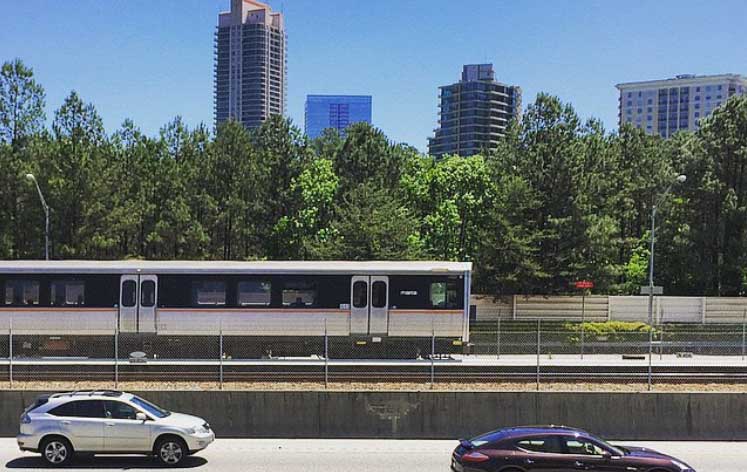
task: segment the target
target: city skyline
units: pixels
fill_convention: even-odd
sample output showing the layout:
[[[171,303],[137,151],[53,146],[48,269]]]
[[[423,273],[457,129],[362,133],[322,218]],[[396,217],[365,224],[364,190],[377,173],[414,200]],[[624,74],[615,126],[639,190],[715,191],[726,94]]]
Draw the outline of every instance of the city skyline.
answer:
[[[621,12],[611,6],[579,1],[566,6],[532,1],[513,8],[497,8],[493,2],[476,0],[468,11],[451,11],[446,15],[438,2],[412,2],[405,4],[349,5],[331,0],[288,2],[268,1],[272,8],[284,12],[290,37],[288,114],[299,128],[303,128],[304,97],[310,93],[370,94],[377,96],[377,124],[393,141],[410,143],[423,152],[437,122],[437,87],[453,80],[453,70],[468,63],[495,62],[497,81],[522,85],[525,105],[533,102],[537,92],[544,91],[572,104],[582,118],[599,117],[609,131],[617,128],[618,83],[670,77],[680,74],[743,74],[744,53],[712,54],[722,44],[737,43],[740,29],[737,12],[739,2],[721,1],[719,9],[709,9],[709,22],[702,22],[695,3],[666,1],[655,5],[632,3]],[[72,89],[97,107],[109,132],[113,132],[128,117],[150,135],[179,114],[191,128],[202,122],[212,127],[212,50],[216,16],[230,6],[229,0],[184,0],[177,9],[170,4],[137,0],[107,4],[84,0],[76,10],[38,0],[8,4],[1,51],[4,61],[18,57],[35,70],[38,81],[46,87],[48,120]],[[490,33],[498,20],[504,32],[500,38]],[[354,71],[355,80],[341,80],[343,71]],[[691,33],[684,38],[675,33],[684,29]],[[663,25],[657,18],[669,18]]]

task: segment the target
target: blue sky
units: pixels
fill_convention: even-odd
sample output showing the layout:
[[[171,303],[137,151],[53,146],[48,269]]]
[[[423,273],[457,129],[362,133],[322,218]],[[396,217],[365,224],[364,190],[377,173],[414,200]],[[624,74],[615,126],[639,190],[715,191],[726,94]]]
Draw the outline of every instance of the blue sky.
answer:
[[[289,39],[289,116],[301,127],[306,94],[334,93],[373,94],[373,120],[391,139],[424,149],[437,120],[437,86],[457,82],[463,63],[494,62],[498,80],[523,87],[525,106],[542,90],[572,103],[581,116],[601,118],[609,130],[616,126],[617,105],[616,82],[670,77],[678,74],[747,73],[747,50],[744,46],[744,4],[742,0],[709,1],[669,0],[648,1],[566,0],[543,1],[455,0],[270,0],[272,7],[284,10]],[[96,105],[110,133],[126,118],[130,118],[150,135],[178,114],[191,126],[204,122],[212,125],[213,34],[218,12],[229,8],[229,0],[17,0],[4,2],[0,26],[0,61],[19,57],[32,67],[47,92],[48,118],[72,89]]]

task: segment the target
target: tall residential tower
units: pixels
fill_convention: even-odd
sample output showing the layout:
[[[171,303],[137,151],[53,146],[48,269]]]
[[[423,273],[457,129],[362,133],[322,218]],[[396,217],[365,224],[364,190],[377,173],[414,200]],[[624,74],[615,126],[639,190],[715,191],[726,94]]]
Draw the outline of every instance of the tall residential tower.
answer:
[[[733,74],[707,76],[681,75],[671,79],[624,83],[616,86],[620,93],[619,102],[619,125],[628,124],[644,130],[647,134],[658,135],[666,138],[681,130],[692,131],[697,129],[699,120],[711,114],[713,110],[734,95],[741,95],[747,93],[747,78]]]
[[[282,14],[271,10],[270,6],[255,0],[231,0],[231,12],[220,12],[215,37],[215,61],[214,94],[216,126],[230,119],[238,120],[248,129],[256,128],[272,115],[284,115],[286,110],[287,83],[286,36]]]
[[[511,86],[495,81],[493,64],[464,65],[461,82],[440,87],[440,127],[435,130],[435,137],[429,139],[429,154],[438,157],[448,154],[454,154],[462,156],[470,156],[495,147],[504,134],[509,122],[514,119],[519,119],[521,114],[521,87]]]
[[[305,107],[305,132],[308,137],[315,138],[321,135],[324,129],[330,128],[335,129],[343,136],[347,127],[353,123],[364,122],[371,124],[372,120],[372,97],[361,95],[307,95]]]

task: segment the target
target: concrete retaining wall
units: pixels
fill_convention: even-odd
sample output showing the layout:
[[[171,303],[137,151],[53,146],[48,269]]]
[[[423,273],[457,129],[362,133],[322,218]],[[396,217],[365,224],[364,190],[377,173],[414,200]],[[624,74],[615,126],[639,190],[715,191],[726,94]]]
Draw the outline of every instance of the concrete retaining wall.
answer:
[[[593,393],[533,392],[231,392],[162,391],[141,393],[144,397],[169,409],[201,416],[211,423],[219,437],[350,438],[400,438],[443,439],[465,437],[509,425],[562,424],[585,428],[608,438],[623,440],[747,440],[747,394]],[[0,396],[0,436],[14,436],[18,430],[18,418],[24,406],[31,403],[37,392],[1,391]]]

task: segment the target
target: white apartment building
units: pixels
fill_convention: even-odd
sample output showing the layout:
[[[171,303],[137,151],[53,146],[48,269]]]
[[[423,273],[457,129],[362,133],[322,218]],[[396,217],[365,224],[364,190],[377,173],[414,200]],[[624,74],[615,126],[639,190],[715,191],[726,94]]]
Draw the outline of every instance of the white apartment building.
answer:
[[[680,75],[671,79],[623,83],[615,86],[620,91],[619,104],[619,125],[629,124],[644,130],[648,134],[661,136],[666,138],[681,130],[693,131],[697,129],[699,120],[709,115],[716,108],[722,105],[730,96],[747,94],[747,77],[734,74],[704,76]]]

